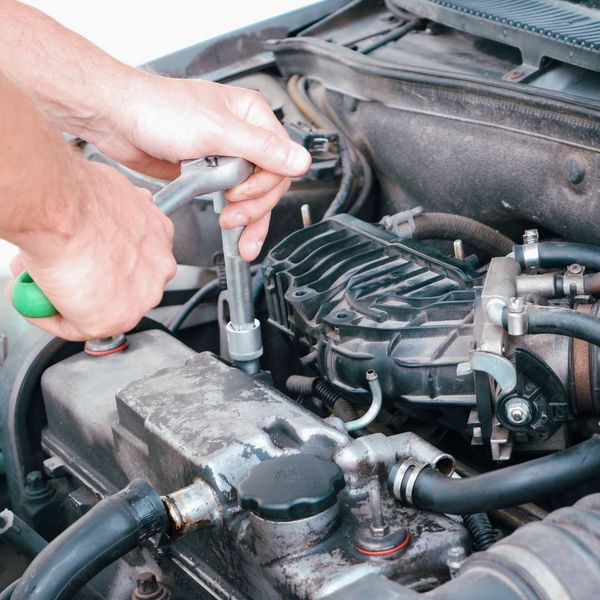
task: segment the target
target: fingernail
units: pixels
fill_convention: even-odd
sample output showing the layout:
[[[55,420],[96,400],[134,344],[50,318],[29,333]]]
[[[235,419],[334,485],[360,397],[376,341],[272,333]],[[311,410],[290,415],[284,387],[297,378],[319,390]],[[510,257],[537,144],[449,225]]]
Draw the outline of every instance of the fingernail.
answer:
[[[257,256],[260,252],[264,242],[259,240],[259,241],[254,242],[254,244],[253,246],[256,254]]]
[[[311,159],[310,155],[306,149],[300,146],[295,145],[293,150],[290,155],[289,160],[289,167],[293,172],[298,173],[304,173],[307,169],[310,163]]]

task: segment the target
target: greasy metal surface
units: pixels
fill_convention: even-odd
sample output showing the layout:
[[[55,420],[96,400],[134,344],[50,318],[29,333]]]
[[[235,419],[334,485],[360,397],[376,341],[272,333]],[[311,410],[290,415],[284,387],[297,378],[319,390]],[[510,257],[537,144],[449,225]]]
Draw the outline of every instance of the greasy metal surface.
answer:
[[[148,375],[168,366],[180,364],[195,353],[167,333],[155,330],[129,335],[129,347],[121,353],[100,357],[93,357],[80,353],[49,368],[42,377],[42,388],[48,421],[42,442],[45,449],[62,457],[66,465],[74,471],[87,473],[86,480],[93,476],[94,490],[104,493],[113,493],[128,483],[128,479],[119,465],[114,452],[115,442],[111,428],[116,412],[115,395],[118,389],[133,380]]]
[[[381,503],[386,522],[406,524],[412,540],[407,548],[388,560],[372,560],[357,553],[352,546],[356,529],[372,519],[367,490],[374,477],[384,477],[385,468],[409,447],[403,437],[402,447],[385,442],[380,450],[364,454],[366,437],[352,450],[354,443],[348,435],[296,405],[276,390],[227,365],[209,353],[201,353],[178,367],[162,369],[129,384],[117,393],[117,408],[112,402],[101,418],[96,411],[93,426],[98,440],[112,440],[112,468],[106,463],[98,465],[101,473],[79,467],[81,480],[89,482],[143,476],[165,494],[190,484],[193,479],[214,488],[222,521],[209,518],[213,526],[199,529],[175,543],[172,550],[173,562],[164,566],[192,585],[208,590],[217,597],[228,597],[226,590],[239,589],[239,595],[261,600],[320,597],[367,573],[382,573],[408,583],[423,585],[442,582],[447,576],[445,557],[449,546],[466,544],[466,530],[444,516],[424,513],[411,507],[400,506],[386,494]],[[284,454],[304,452],[330,459],[345,448],[349,483],[339,497],[339,517],[321,526],[313,522],[308,529],[321,531],[309,545],[303,519],[289,526],[282,537],[268,527],[252,527],[246,514],[237,506],[236,486],[260,460]],[[88,412],[76,410],[82,399],[94,397],[106,402],[106,393],[114,393],[122,384],[120,380],[108,380],[104,369],[90,370],[85,380],[77,374],[83,370],[80,356],[56,368],[53,378],[77,383],[64,390],[60,402],[50,394],[52,379],[44,383],[49,403],[63,414],[75,413],[81,421],[70,426],[85,431],[92,428]],[[90,467],[90,443],[64,430],[55,419],[45,435],[47,445],[64,433],[68,442],[54,448],[66,461]],[[147,349],[141,355],[138,336],[132,335],[132,350],[147,365],[162,361],[171,342],[146,335]],[[124,364],[106,370],[119,374],[126,370],[135,379],[135,371],[125,352],[115,356]],[[281,551],[272,554],[278,543]]]

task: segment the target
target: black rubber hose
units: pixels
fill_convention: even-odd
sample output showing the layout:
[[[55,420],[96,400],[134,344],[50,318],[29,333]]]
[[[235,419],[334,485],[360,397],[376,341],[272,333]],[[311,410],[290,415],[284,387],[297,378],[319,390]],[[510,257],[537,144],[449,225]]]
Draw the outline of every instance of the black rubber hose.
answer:
[[[21,579],[18,579],[12,583],[3,590],[0,594],[0,600],[8,600],[12,598],[12,595],[20,580]]]
[[[22,576],[12,595],[12,600],[63,600],[71,597],[88,581],[111,563],[135,548],[149,536],[169,529],[169,520],[166,509],[158,493],[147,483],[141,480],[134,480],[123,490],[98,502],[93,508],[51,542],[33,561]]]
[[[600,478],[600,437],[594,437],[569,448],[531,461],[464,479],[448,478],[437,471],[428,467],[422,470],[416,478],[412,492],[412,503],[419,508],[447,514],[465,514],[491,511],[532,501],[565,491],[573,487]],[[403,489],[410,474],[410,468],[405,475],[401,486]],[[391,474],[392,482],[397,473],[395,468]]]
[[[344,422],[352,421],[358,418],[355,410],[351,403],[340,395],[328,382],[321,378],[303,376],[301,375],[293,375],[287,378],[286,385],[287,389],[292,393],[306,396],[313,395],[322,401],[325,406]]]
[[[444,213],[425,213],[414,217],[415,230],[413,232],[413,238],[417,240],[438,239],[451,241],[460,239],[480,253],[492,256],[505,256],[513,250],[514,243],[511,239],[492,228],[475,220],[459,215]]]
[[[527,312],[527,334],[551,334],[568,336],[583,340],[600,347],[600,318],[571,309],[553,308],[530,308]],[[506,310],[503,315],[503,324],[506,329]]]
[[[473,549],[477,551],[483,551],[490,547],[497,539],[497,533],[495,529],[492,525],[488,516],[486,513],[473,513],[464,516],[463,521],[471,537]]]
[[[179,330],[186,320],[197,306],[219,292],[222,289],[221,282],[218,278],[209,282],[198,290],[184,303],[179,311],[173,318],[168,326],[169,331],[173,333]],[[253,298],[255,303],[263,290],[264,278],[259,265],[255,265],[251,267],[251,272],[254,274],[252,282],[252,288]]]
[[[183,305],[179,311],[171,321],[168,326],[169,331],[174,332],[178,331],[181,326],[198,305],[216,294],[220,289],[220,283],[218,278],[207,283],[193,294]]]
[[[5,508],[0,514],[0,540],[4,541],[24,555],[30,560],[37,556],[47,545],[47,541],[32,528],[11,511]]]
[[[539,262],[536,266],[543,268],[558,268],[567,266],[571,264],[579,264],[596,271],[600,271],[600,247],[585,244],[566,242],[539,242],[537,247]],[[514,246],[515,257],[524,269],[527,265],[524,256],[524,246],[520,245]]]

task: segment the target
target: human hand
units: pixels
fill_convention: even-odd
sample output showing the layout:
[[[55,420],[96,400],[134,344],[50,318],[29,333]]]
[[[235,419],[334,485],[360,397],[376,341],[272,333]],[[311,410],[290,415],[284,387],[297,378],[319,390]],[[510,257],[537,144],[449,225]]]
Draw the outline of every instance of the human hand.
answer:
[[[104,165],[80,161],[78,167],[83,170],[71,181],[69,201],[76,202],[80,208],[79,223],[73,223],[71,235],[50,238],[37,234],[21,246],[20,254],[10,264],[14,277],[25,268],[61,314],[52,317],[35,319],[29,321],[52,334],[68,340],[85,340],[109,336],[131,330],[146,312],[160,302],[165,283],[175,275],[176,265],[172,252],[173,223],[152,204],[150,192],[135,187],[120,173]],[[5,287],[5,295],[10,299],[14,279]]]
[[[161,177],[176,177],[179,161],[211,155],[238,156],[258,165],[253,176],[225,194],[229,203],[219,221],[224,228],[246,226],[240,241],[240,253],[247,260],[253,260],[259,253],[267,233],[271,210],[290,186],[290,178],[303,175],[310,166],[310,156],[304,148],[291,141],[264,98],[255,91],[203,81],[171,79],[139,71],[121,94],[115,94],[114,105],[105,110],[102,117],[105,125],[96,123],[90,141],[110,157],[135,169]]]

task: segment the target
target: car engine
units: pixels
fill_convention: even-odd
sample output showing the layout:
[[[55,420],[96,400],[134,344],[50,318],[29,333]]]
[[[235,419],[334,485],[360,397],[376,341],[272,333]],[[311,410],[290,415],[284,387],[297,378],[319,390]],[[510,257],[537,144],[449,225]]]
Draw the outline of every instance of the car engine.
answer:
[[[4,462],[7,509],[0,513],[0,539],[26,558],[30,598],[237,599],[539,598],[593,599],[600,584],[600,234],[599,206],[600,8],[593,2],[534,0],[522,3],[419,0],[328,0],[160,60],[151,67],[170,76],[211,79],[261,91],[292,137],[310,150],[314,164],[274,209],[268,240],[252,271],[250,306],[262,328],[259,371],[240,367],[240,352],[232,347],[228,321],[234,309],[227,250],[221,243],[212,198],[202,196],[173,213],[178,274],[159,307],[123,338],[73,344],[32,331],[11,348],[0,370],[0,445]],[[88,159],[112,164],[137,184],[157,193],[167,184],[115,164],[83,140],[72,141]]]

